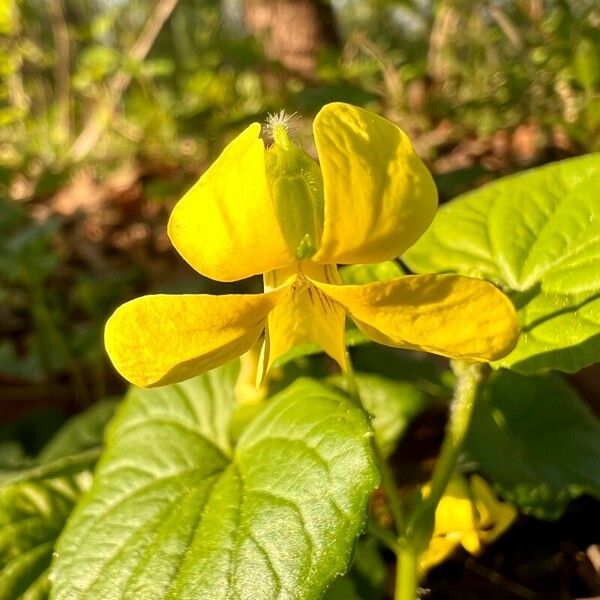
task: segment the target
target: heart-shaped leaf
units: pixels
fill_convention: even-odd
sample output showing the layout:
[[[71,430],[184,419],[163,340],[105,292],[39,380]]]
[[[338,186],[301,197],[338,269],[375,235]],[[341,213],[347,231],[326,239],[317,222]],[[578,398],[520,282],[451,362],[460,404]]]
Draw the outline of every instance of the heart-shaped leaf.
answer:
[[[378,479],[370,448],[372,432],[365,413],[342,394],[312,380],[299,380],[268,402],[242,433],[232,448],[228,429],[232,411],[235,371],[228,366],[193,380],[164,388],[131,391],[109,432],[106,451],[99,465],[92,490],[75,512],[57,548],[52,596],[55,600],[137,599],[240,599],[319,598],[332,580],[347,568],[355,539],[363,527],[367,501]]]
[[[493,281],[510,293],[519,311],[522,330],[517,347],[497,364],[524,373],[532,373],[552,369],[574,372],[598,359],[600,351],[600,153],[560,162],[502,179],[459,197],[440,209],[430,229],[403,257],[408,267],[419,272],[439,272],[452,271]]]

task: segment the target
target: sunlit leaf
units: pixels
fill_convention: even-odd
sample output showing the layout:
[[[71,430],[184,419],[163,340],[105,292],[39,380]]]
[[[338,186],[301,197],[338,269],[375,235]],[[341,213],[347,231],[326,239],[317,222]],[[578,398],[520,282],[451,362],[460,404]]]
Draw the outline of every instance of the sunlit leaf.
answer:
[[[109,431],[106,451],[97,471],[92,490],[74,514],[58,546],[54,572],[54,599],[95,599],[105,597],[147,599],[248,598],[319,598],[332,579],[347,568],[354,540],[364,525],[366,502],[378,479],[370,449],[371,430],[365,413],[340,394],[309,379],[301,379],[268,402],[231,447],[229,432],[236,369],[228,366],[182,384],[150,390],[132,390]]]
[[[386,262],[367,264],[357,264],[344,266],[339,269],[339,273],[342,280],[343,284],[365,284],[376,281],[387,281],[402,276],[404,273],[399,264],[393,261],[384,261]]]
[[[493,281],[510,293],[519,310],[522,332],[517,347],[497,364],[524,373],[532,373],[554,368],[572,373],[597,360],[600,348],[600,153],[553,164],[500,180],[461,196],[440,209],[430,229],[403,257],[410,268],[417,271],[439,272],[452,271]]]

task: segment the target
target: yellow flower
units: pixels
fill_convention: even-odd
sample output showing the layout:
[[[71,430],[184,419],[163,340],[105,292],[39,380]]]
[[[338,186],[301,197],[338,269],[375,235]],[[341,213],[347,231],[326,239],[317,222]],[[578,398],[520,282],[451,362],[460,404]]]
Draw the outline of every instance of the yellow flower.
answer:
[[[488,361],[501,357],[513,348],[517,333],[515,311],[509,300],[494,286],[480,280],[454,275],[417,275],[363,285],[341,285],[336,264],[381,262],[400,255],[421,236],[433,219],[437,206],[437,193],[431,176],[416,154],[407,136],[392,123],[366,110],[338,102],[324,106],[314,120],[313,131],[320,164],[289,140],[285,121],[276,118],[271,124],[274,144],[266,150],[260,135],[261,127],[256,122],[236,137],[175,207],[168,225],[169,238],[182,256],[197,272],[225,283],[263,273],[265,293],[238,295],[154,295],[138,298],[119,307],[106,324],[105,339],[107,351],[117,370],[129,381],[144,387],[173,383],[219,366],[251,348],[265,330],[266,367],[294,346],[312,341],[345,368],[344,321],[348,313],[362,331],[379,343],[409,349],[417,349],[465,360]]]
[[[434,532],[428,548],[420,559],[420,568],[424,572],[448,558],[460,544],[471,554],[479,554],[485,545],[491,543],[506,531],[517,517],[517,511],[512,505],[498,500],[485,480],[477,475],[472,476],[469,480],[457,473],[450,481],[436,510]]]

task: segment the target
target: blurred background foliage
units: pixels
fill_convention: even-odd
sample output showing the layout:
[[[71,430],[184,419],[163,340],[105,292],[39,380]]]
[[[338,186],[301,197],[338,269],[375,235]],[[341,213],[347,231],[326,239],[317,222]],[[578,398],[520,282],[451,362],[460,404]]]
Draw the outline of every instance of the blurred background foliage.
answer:
[[[164,228],[171,206],[232,136],[249,123],[282,109],[299,115],[296,136],[310,146],[310,119],[324,103],[340,99],[377,111],[402,125],[434,172],[443,199],[511,171],[600,148],[600,6],[596,0],[498,0],[494,1],[360,0],[2,0],[0,12],[0,417],[13,421],[38,407],[75,411],[123,387],[106,362],[102,342],[103,323],[112,309],[124,300],[147,291],[222,291],[254,289],[256,281],[217,287],[191,272],[171,248]]]

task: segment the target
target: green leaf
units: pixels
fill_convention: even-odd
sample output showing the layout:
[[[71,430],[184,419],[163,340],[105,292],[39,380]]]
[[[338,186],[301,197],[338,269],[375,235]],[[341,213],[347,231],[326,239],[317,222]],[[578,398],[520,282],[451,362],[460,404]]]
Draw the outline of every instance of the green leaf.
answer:
[[[20,482],[35,481],[54,478],[76,474],[86,470],[91,470],[97,461],[100,455],[100,447],[89,449],[73,455],[59,458],[47,463],[42,463],[15,470],[8,470],[0,472],[0,485],[6,485]]]
[[[82,413],[70,419],[42,450],[39,456],[40,461],[47,462],[62,458],[97,447],[102,444],[105,427],[114,414],[117,404],[115,400],[105,400],[98,402]]]
[[[388,281],[400,277],[404,274],[399,264],[393,261],[385,261],[385,262],[369,264],[357,264],[344,266],[339,269],[340,278],[345,285],[353,284],[358,285],[365,284],[377,281]]]
[[[83,492],[89,488],[92,478],[91,469],[97,460],[104,427],[114,409],[115,402],[106,401],[97,404],[68,422],[49,442],[33,466],[0,472],[0,590],[0,600],[42,600],[48,597],[49,589],[48,573],[56,540],[75,504]]]
[[[414,271],[441,272],[451,271],[491,280],[510,292],[519,311],[522,332],[515,350],[496,364],[526,374],[552,369],[574,372],[599,359],[600,342],[600,153],[560,162],[502,179],[459,197],[439,210],[431,228],[402,258]]]
[[[597,84],[600,70],[600,61],[598,58],[598,53],[599,49],[595,46],[593,39],[586,38],[582,38],[576,47],[574,59],[574,69],[577,79],[583,88],[592,92]]]
[[[0,484],[47,479],[76,474],[86,470],[91,470],[95,464],[100,454],[105,427],[114,413],[117,403],[112,400],[105,400],[95,404],[82,413],[70,419],[51,439],[42,450],[35,461],[29,460],[25,468],[17,463],[15,468],[0,470]]]
[[[451,397],[455,384],[455,377],[445,362],[428,360],[424,354],[376,344],[370,344],[354,348],[353,353],[353,364],[356,371],[378,374],[388,379],[398,380],[410,383],[419,389],[434,397],[447,399]]]
[[[182,384],[150,390],[132,390],[109,429],[106,451],[98,467],[92,490],[75,512],[57,547],[58,558],[54,565],[53,598],[70,600],[108,598],[164,599],[233,598],[319,598],[329,583],[347,568],[353,544],[364,524],[367,501],[378,479],[370,447],[371,430],[365,413],[340,393],[311,380],[301,379],[269,401],[231,447],[229,432],[236,370],[228,366]]]
[[[49,585],[48,574],[55,543],[75,503],[83,491],[88,488],[91,481],[91,472],[83,472],[76,476],[36,481],[25,481],[0,488],[0,600],[41,600],[48,597]]]
[[[576,393],[558,376],[541,376],[527,377],[506,371],[500,371],[492,376],[476,409],[466,445],[467,455],[477,462],[481,470],[496,486],[501,495],[516,504],[523,511],[539,518],[550,519],[558,518],[571,499],[585,493],[600,497],[600,473],[597,460],[600,455],[600,421],[579,399]]]
[[[420,414],[427,404],[426,394],[412,384],[388,379],[378,375],[356,373],[355,377],[357,386],[364,408],[370,413],[376,440],[384,456],[389,456],[394,450],[398,442],[414,418]],[[342,377],[332,377],[328,381],[344,390],[347,386],[346,379]]]
[[[353,580],[349,576],[345,575],[334,581],[325,593],[324,600],[363,600],[359,594],[357,587]]]
[[[386,585],[389,579],[388,566],[382,555],[377,541],[371,536],[367,534],[358,539],[355,549],[353,564],[350,572],[336,579],[326,592],[323,600],[382,600],[387,597],[386,590]]]
[[[295,360],[323,353],[323,349],[317,343],[307,342],[295,346],[275,360],[273,364],[273,368],[280,368]],[[370,342],[369,338],[351,323],[347,319],[345,335],[345,345],[348,347],[353,347],[365,344]]]

